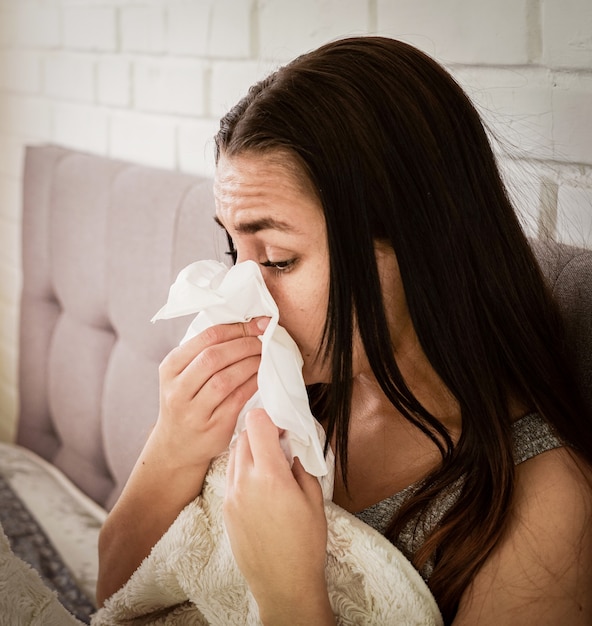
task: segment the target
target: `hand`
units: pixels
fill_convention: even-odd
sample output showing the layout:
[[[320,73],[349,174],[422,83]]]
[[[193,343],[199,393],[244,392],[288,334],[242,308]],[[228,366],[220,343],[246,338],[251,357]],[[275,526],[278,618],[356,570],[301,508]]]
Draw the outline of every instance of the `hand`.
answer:
[[[224,518],[234,556],[258,604],[262,620],[274,624],[334,624],[326,590],[325,569],[327,526],[321,489],[317,479],[305,471],[297,458],[291,468],[279,443],[281,432],[262,409],[249,412],[246,417],[246,429],[240,436],[230,453],[227,475],[227,487],[224,505]]]
[[[151,438],[153,447],[156,440],[163,453],[163,461],[180,469],[194,466],[207,467],[213,458],[228,448],[238,416],[245,403],[257,390],[257,373],[260,361],[261,343],[257,337],[262,334],[268,322],[268,318],[259,318],[246,323],[227,324],[212,326],[173,350],[160,364],[160,410],[158,420]]]
[[[200,493],[211,459],[225,450],[229,445],[239,412],[257,388],[256,378],[260,360],[261,343],[257,336],[262,334],[269,318],[260,318],[244,324],[238,323],[211,327],[172,351],[160,365],[160,410],[158,420],[139,457],[121,495],[102,528],[99,544],[100,566],[97,599],[101,603],[124,584],[184,507]]]

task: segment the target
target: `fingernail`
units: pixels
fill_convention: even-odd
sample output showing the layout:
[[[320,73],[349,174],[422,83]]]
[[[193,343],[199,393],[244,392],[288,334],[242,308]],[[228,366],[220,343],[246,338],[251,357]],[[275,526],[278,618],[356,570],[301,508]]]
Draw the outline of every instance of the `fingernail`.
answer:
[[[256,324],[259,330],[264,331],[268,326],[271,318],[263,317],[259,319],[258,319]]]

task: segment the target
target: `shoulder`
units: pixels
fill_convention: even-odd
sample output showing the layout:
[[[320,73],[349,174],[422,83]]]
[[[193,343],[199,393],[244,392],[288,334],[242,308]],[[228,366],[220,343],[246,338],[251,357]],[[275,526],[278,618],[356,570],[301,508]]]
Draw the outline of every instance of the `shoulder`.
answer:
[[[540,454],[517,466],[516,487],[510,520],[506,533],[463,596],[456,624],[494,624],[517,625],[569,623],[574,626],[592,623],[592,600],[590,592],[592,585],[592,469],[568,448],[558,448]]]
[[[587,464],[569,447],[560,447],[540,454],[517,466],[516,471],[516,484],[511,523],[509,532],[526,532],[526,528],[533,532],[540,531],[540,539],[544,540],[547,535],[552,536],[555,543],[569,543],[571,535],[568,531],[592,534],[592,468]]]

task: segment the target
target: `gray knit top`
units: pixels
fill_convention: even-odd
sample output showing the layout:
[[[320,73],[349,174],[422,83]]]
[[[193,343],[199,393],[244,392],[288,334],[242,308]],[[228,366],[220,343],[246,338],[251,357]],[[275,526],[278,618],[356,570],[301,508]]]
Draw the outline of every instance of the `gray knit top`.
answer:
[[[546,451],[557,448],[563,445],[547,422],[539,414],[533,413],[525,416],[513,423],[513,454],[516,465]],[[420,523],[410,523],[402,531],[395,542],[396,547],[409,558],[424,543],[425,539],[440,522],[448,510],[454,505],[461,491],[463,480],[460,479],[437,496],[431,503]],[[355,514],[361,520],[384,535],[393,516],[420,486],[418,482],[387,498]],[[433,570],[434,564],[431,558],[419,572],[427,581]]]

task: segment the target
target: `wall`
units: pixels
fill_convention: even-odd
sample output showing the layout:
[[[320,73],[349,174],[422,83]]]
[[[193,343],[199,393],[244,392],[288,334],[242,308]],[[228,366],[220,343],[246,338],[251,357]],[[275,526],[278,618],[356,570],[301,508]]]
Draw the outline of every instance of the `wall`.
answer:
[[[211,140],[219,116],[254,82],[277,64],[330,39],[349,34],[378,33],[404,38],[444,62],[475,99],[493,130],[505,140],[499,153],[528,232],[535,234],[542,229],[560,239],[592,245],[592,2],[586,0],[319,0],[0,0],[0,439],[12,438],[17,407],[16,385],[20,242],[20,181],[24,145],[50,141],[91,152],[194,173],[212,174]]]

